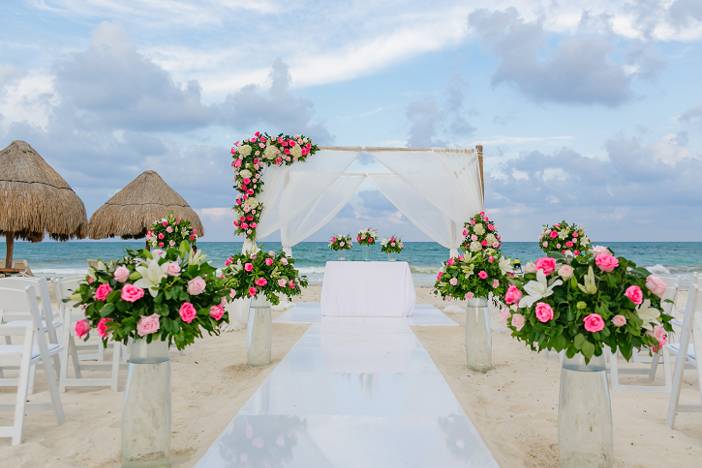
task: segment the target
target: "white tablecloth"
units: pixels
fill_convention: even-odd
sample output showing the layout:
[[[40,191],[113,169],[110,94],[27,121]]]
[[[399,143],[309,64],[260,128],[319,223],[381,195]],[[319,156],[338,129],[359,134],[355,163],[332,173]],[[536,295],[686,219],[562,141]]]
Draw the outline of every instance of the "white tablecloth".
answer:
[[[373,262],[331,261],[326,263],[322,286],[321,301],[322,316],[363,316],[404,317],[412,314],[416,300],[416,294],[408,262]]]

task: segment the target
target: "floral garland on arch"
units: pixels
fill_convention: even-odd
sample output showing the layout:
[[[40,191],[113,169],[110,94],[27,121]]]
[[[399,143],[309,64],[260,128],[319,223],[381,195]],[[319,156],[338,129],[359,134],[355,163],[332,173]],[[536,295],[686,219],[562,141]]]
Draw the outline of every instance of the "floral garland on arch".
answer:
[[[234,170],[234,188],[241,194],[235,198],[234,210],[236,217],[233,223],[237,234],[253,241],[255,239],[257,226],[264,208],[257,198],[263,190],[262,172],[267,167],[273,165],[280,166],[306,160],[308,156],[315,154],[319,149],[309,138],[303,135],[291,135],[280,134],[274,136],[256,131],[251,138],[237,141],[231,149],[233,160],[231,164]]]

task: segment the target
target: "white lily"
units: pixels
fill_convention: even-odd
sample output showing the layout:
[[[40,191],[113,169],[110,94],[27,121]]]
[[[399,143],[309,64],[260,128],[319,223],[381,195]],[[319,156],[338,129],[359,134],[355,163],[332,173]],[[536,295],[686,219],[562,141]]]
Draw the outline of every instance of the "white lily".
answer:
[[[543,270],[537,270],[536,274],[537,278],[537,281],[532,280],[526,283],[524,289],[527,295],[522,298],[519,303],[519,308],[530,307],[539,300],[553,294],[553,288],[562,284],[562,279],[557,279],[549,285],[546,276],[543,272]]]
[[[503,275],[513,272],[512,262],[508,258],[504,257],[501,257],[499,261],[499,266],[501,271]]]
[[[584,277],[584,284],[579,284],[578,282],[578,287],[583,293],[588,294],[596,294],[598,289],[595,282],[595,278],[594,271],[591,265],[588,269],[588,273]]]
[[[136,266],[136,270],[142,277],[134,283],[137,286],[144,289],[148,289],[152,297],[156,297],[158,293],[158,288],[162,280],[167,276],[166,269],[166,264],[160,266],[157,259],[153,259]]]
[[[191,249],[188,255],[187,264],[192,265],[199,265],[205,262],[207,258],[205,254],[200,250],[196,251]]]
[[[651,303],[649,299],[645,299],[643,303],[637,307],[636,311],[638,316],[642,319],[644,328],[651,330],[658,324],[658,319],[660,316],[660,311],[657,309],[651,306]]]

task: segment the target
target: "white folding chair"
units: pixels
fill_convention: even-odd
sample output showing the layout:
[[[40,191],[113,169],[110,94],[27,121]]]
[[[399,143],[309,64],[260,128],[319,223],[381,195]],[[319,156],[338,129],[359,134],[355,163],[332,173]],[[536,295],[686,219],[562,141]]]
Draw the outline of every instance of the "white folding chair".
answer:
[[[661,350],[649,356],[647,351],[634,352],[632,358],[633,363],[638,364],[647,364],[649,368],[634,368],[628,367],[620,368],[618,360],[619,353],[614,354],[607,348],[607,356],[609,361],[610,381],[613,391],[630,390],[648,392],[655,392],[670,393],[672,382],[672,368],[669,350],[665,345]],[[671,314],[676,306],[676,303],[667,302],[668,300],[675,301],[678,294],[678,290],[677,286],[671,286],[667,288],[663,297],[662,305],[663,311],[667,314]],[[621,382],[620,375],[642,375],[647,376],[648,384],[626,384]],[[656,377],[658,365],[661,360],[664,368],[664,385],[653,385]]]
[[[111,362],[104,360],[104,346],[101,340],[97,339],[92,343],[85,345],[77,344],[75,335],[74,326],[77,321],[85,318],[83,310],[77,307],[69,299],[80,283],[83,278],[60,278],[56,280],[56,289],[59,296],[66,330],[62,337],[62,352],[59,387],[61,392],[65,391],[67,387],[91,387],[108,386],[114,391],[118,390],[122,351],[122,345],[118,343],[111,343],[112,353]],[[83,370],[103,370],[110,369],[110,377],[84,377]],[[74,376],[69,376],[69,361],[72,365]],[[83,350],[93,351],[86,354]]]
[[[46,330],[36,300],[36,293],[31,285],[21,289],[0,287],[0,306],[2,310],[0,315],[4,315],[5,311],[29,313],[33,319],[29,322],[16,321],[14,325],[0,324],[0,336],[10,337],[22,337],[22,344],[0,344],[0,370],[3,371],[0,378],[0,386],[15,386],[17,390],[15,405],[0,405],[0,409],[14,409],[13,425],[0,427],[0,437],[11,437],[13,446],[21,443],[25,411],[27,407],[47,409],[52,407],[59,425],[64,422],[64,413],[59,394],[57,378],[51,357],[59,353],[60,349],[58,345],[48,343]],[[45,370],[51,403],[39,403],[27,402],[32,367],[41,364]],[[4,371],[9,369],[18,369],[18,377],[8,378]]]
[[[686,368],[695,368],[697,371],[700,395],[702,400],[702,371],[698,357],[702,349],[702,311],[700,307],[702,303],[702,292],[698,281],[694,281],[688,291],[688,296],[682,322],[676,321],[676,324],[680,326],[679,341],[666,345],[670,353],[676,356],[674,373],[672,383],[672,388],[668,407],[667,420],[668,426],[672,428],[678,412],[697,412],[702,411],[702,404],[680,404],[680,393],[683,380],[683,375]]]
[[[59,314],[55,313],[55,309],[52,304],[49,292],[49,283],[45,278],[37,277],[11,277],[0,279],[0,287],[22,290],[30,286],[36,295],[36,299],[42,321],[42,330],[47,336],[47,342],[58,346],[60,341],[58,330],[62,330],[62,323]],[[20,326],[33,320],[32,315],[25,311],[13,311],[4,314],[4,323],[15,326]],[[29,393],[32,394],[34,388],[35,370],[33,362],[30,370]],[[54,366],[57,370],[61,367],[60,358],[60,354],[53,355],[54,362]],[[10,344],[11,337],[5,337],[6,343]],[[2,304],[0,304],[0,309],[2,309]]]

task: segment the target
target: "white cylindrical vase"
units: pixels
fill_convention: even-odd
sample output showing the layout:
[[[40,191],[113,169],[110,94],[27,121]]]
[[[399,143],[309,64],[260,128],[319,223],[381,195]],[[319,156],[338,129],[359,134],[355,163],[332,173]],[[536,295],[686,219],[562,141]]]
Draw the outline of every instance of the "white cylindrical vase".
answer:
[[[270,364],[271,360],[272,332],[271,306],[264,296],[260,296],[253,299],[250,305],[248,322],[247,327],[247,363],[252,366],[264,366]]]
[[[562,365],[559,400],[559,442],[560,466],[566,468],[594,467],[603,468],[611,467],[613,463],[613,435],[611,405],[603,356],[593,356],[587,365],[582,355],[578,354],[572,358],[564,357]]]
[[[135,339],[128,342],[128,378],[124,396],[124,403],[122,417],[122,465],[126,467],[155,466],[170,466],[169,460],[171,429],[171,377],[168,344],[164,341],[153,341],[147,344],[146,339]]]
[[[467,301],[465,327],[465,343],[466,361],[467,367],[473,370],[481,372],[485,372],[493,367],[492,360],[492,352],[490,322],[489,318],[486,298],[475,298]]]

